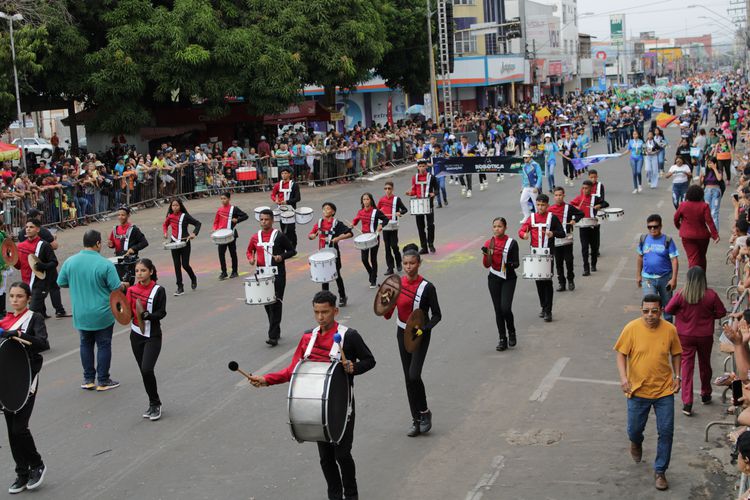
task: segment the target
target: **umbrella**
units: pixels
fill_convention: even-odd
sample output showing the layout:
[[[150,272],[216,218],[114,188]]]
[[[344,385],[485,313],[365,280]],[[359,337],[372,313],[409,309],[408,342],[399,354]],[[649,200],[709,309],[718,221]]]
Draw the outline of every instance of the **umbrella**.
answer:
[[[14,145],[0,142],[0,161],[5,161],[17,159],[20,159],[20,152],[18,147]]]
[[[423,106],[424,105],[419,104],[415,104],[411,106],[406,110],[406,114],[414,115],[419,114],[420,114],[424,115]]]

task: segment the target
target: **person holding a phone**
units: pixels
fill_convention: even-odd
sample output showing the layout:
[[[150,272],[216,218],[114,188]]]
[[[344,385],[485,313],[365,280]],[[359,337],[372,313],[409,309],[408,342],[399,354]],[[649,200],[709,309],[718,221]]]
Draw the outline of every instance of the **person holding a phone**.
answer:
[[[660,297],[662,307],[666,306],[671,298],[676,285],[679,265],[678,260],[679,253],[673,239],[669,236],[662,233],[662,217],[657,214],[650,214],[647,219],[648,234],[641,234],[637,248],[637,273],[636,280],[638,287],[642,287],[644,296],[654,294]],[[665,312],[664,319],[671,322],[673,316]]]

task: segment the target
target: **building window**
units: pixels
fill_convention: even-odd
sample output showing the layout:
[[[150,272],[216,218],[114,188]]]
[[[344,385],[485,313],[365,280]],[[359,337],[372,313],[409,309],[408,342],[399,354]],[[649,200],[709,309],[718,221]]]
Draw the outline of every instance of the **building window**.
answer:
[[[456,55],[468,54],[472,53],[476,53],[476,36],[467,31],[468,32],[456,32],[454,36],[455,47],[455,51]]]
[[[475,4],[475,0],[453,0],[454,5],[473,5]]]

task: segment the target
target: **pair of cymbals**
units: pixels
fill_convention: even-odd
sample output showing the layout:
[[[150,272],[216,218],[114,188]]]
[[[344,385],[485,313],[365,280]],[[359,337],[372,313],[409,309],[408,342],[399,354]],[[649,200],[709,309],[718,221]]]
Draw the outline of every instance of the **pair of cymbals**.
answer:
[[[377,290],[374,302],[374,313],[378,316],[383,316],[386,314],[391,312],[396,306],[398,297],[401,292],[401,280],[400,276],[393,274],[383,281],[383,282]]]
[[[31,252],[28,256],[28,264],[35,276],[41,280],[44,280],[46,277],[46,271],[40,271],[36,269],[37,264],[41,262],[38,256]]]
[[[15,243],[10,237],[6,237],[0,247],[0,252],[5,263],[9,266],[15,266],[18,260],[18,254],[17,247]]]
[[[418,309],[413,310],[408,319],[404,331],[404,346],[407,352],[414,353],[420,346],[423,336],[422,328],[425,326],[425,315],[423,310],[418,308]]]
[[[125,294],[120,290],[114,290],[110,296],[110,307],[115,318],[121,325],[128,325],[133,320],[132,313]],[[143,318],[144,309],[140,299],[136,299],[136,316],[135,321],[138,326],[142,327],[144,323]]]

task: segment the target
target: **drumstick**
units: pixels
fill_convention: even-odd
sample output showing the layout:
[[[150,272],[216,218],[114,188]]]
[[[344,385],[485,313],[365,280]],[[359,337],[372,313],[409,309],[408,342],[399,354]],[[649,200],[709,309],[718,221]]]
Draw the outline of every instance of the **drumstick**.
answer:
[[[244,376],[249,380],[251,379],[252,374],[248,373],[241,369],[236,361],[229,361],[228,366],[229,370],[238,372]]]
[[[342,361],[345,365],[347,361],[342,347],[341,344],[342,337],[339,333],[335,333],[337,334],[334,334],[334,341],[339,347],[339,349],[341,356]]]
[[[340,220],[344,223],[346,224],[353,229],[357,231],[361,234],[365,234],[355,225],[351,222],[347,220],[342,218],[337,218]]]
[[[13,336],[12,339],[22,344],[27,346],[31,346],[32,344],[32,343],[17,336]]]

